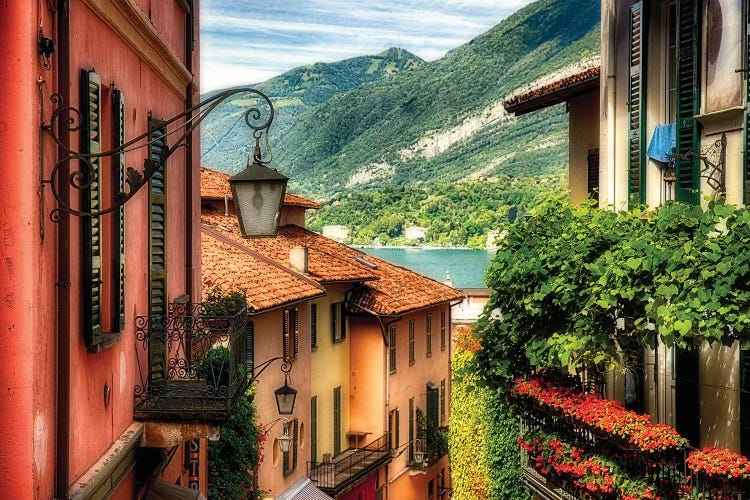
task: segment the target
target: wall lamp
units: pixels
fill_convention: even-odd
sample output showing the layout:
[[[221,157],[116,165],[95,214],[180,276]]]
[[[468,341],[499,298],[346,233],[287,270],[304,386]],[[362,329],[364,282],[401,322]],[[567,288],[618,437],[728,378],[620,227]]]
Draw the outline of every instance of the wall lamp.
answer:
[[[278,437],[277,440],[279,448],[282,453],[287,453],[290,451],[293,438],[289,434],[289,426],[290,420],[285,417],[279,417],[266,426],[264,426],[264,430],[263,435],[267,434],[274,425],[280,421],[284,421],[283,433],[282,436]]]
[[[48,123],[42,125],[42,130],[50,136],[64,153],[54,166],[49,178],[41,180],[42,190],[48,184],[57,204],[48,215],[53,222],[58,222],[63,213],[80,217],[97,217],[113,212],[126,204],[159,170],[165,167],[170,156],[179,148],[188,146],[187,140],[207,115],[229,98],[241,94],[248,94],[251,103],[244,113],[245,124],[251,129],[255,143],[252,157],[249,156],[244,170],[230,179],[234,202],[242,234],[245,238],[275,235],[288,179],[266,165],[270,162],[270,152],[265,160],[261,151],[261,138],[265,138],[265,147],[270,150],[268,142],[268,132],[274,117],[274,109],[270,100],[262,91],[249,87],[241,87],[216,94],[164,122],[164,126],[173,131],[155,137],[152,131],[148,131],[110,151],[86,153],[77,151],[59,137],[59,133],[81,131],[86,118],[80,110],[64,103],[61,94],[53,94],[50,98],[55,108]],[[127,192],[122,191],[113,195],[111,205],[95,210],[77,209],[60,194],[60,184],[65,183],[76,190],[86,193],[97,180],[96,171],[92,163],[101,158],[120,156],[124,159],[124,153],[144,148],[154,143],[163,141],[165,145],[157,159],[146,158],[142,172],[128,166],[124,175]],[[70,174],[62,167],[66,165],[72,165]],[[174,136],[171,145],[167,140],[170,136]]]
[[[279,415],[292,415],[296,399],[297,390],[288,385],[289,379],[289,373],[292,368],[292,364],[289,358],[282,356],[277,356],[261,363],[255,367],[250,383],[254,382],[259,375],[275,361],[282,360],[281,369],[285,376],[285,382],[283,386],[278,388],[274,391]]]

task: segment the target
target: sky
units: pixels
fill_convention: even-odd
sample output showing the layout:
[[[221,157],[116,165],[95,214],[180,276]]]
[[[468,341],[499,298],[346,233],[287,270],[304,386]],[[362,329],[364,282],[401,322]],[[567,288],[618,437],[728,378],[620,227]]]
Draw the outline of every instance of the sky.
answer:
[[[428,61],[438,59],[451,49],[464,44],[533,0],[225,0],[201,0],[200,5],[201,27],[201,91],[205,92],[234,85],[259,83],[295,67],[316,62],[331,62],[362,55],[375,54],[391,47],[404,48]]]

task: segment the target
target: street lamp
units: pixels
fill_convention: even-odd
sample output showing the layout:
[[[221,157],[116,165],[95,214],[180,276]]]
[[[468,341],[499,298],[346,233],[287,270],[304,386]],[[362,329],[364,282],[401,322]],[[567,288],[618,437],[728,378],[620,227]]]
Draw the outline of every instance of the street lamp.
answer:
[[[288,385],[289,379],[289,373],[292,367],[291,360],[283,356],[277,356],[265,361],[257,366],[250,380],[250,384],[269,366],[274,362],[278,360],[282,360],[281,370],[285,376],[285,382],[283,386],[278,388],[274,391],[279,415],[292,415],[296,399],[297,390]]]
[[[292,438],[289,434],[289,424],[288,419],[283,419],[286,421],[284,425],[283,435],[277,438],[279,446],[280,451],[283,453],[287,453],[291,450]]]
[[[58,130],[74,131],[79,129],[84,116],[78,108],[64,104],[61,94],[54,94],[51,99],[55,106],[48,124],[43,124],[42,128],[65,152],[55,165],[48,179],[41,179],[41,189],[49,185],[57,204],[49,213],[52,222],[58,222],[62,213],[82,217],[96,217],[115,211],[127,203],[161,169],[166,167],[168,158],[178,149],[187,145],[187,140],[208,114],[227,99],[242,93],[250,94],[251,107],[244,112],[244,121],[252,131],[255,144],[251,162],[249,157],[244,170],[230,179],[235,206],[243,237],[274,236],[277,231],[281,208],[288,179],[266,165],[270,160],[263,160],[260,146],[261,138],[265,137],[265,143],[268,148],[268,132],[274,117],[274,110],[271,101],[262,91],[249,87],[241,87],[216,94],[185,111],[167,120],[163,124],[170,132],[161,137],[151,137],[152,132],[148,131],[110,151],[86,153],[75,151],[58,136]],[[61,184],[67,183],[71,188],[86,192],[98,179],[93,164],[100,158],[114,157],[130,151],[146,147],[162,139],[166,145],[157,159],[147,158],[142,173],[128,166],[126,176],[127,192],[115,193],[109,206],[95,210],[80,210],[72,207],[59,191]],[[64,167],[72,164],[77,170],[67,174]],[[170,145],[166,139],[173,134],[176,138]]]

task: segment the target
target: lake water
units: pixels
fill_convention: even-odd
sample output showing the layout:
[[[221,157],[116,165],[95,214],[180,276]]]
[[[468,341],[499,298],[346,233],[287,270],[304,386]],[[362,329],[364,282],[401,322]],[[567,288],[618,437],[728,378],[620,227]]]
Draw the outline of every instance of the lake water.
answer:
[[[446,274],[449,270],[454,288],[485,288],[484,278],[494,253],[482,250],[437,249],[367,248],[362,248],[363,252],[417,272],[441,282],[445,281]]]

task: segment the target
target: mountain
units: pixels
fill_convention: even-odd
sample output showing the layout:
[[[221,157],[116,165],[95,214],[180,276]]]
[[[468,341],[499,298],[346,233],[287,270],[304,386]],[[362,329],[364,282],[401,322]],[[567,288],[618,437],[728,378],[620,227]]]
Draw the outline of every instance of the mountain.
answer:
[[[265,82],[252,85],[271,97],[276,113],[272,129],[273,139],[279,139],[297,116],[337,95],[358,87],[363,84],[382,80],[398,73],[418,67],[424,63],[422,59],[406,50],[398,48],[391,48],[372,56],[362,56],[331,63],[319,63],[295,68]],[[202,143],[202,164],[226,171],[236,171],[243,167],[249,135],[244,124],[241,120],[242,114],[247,108],[248,101],[239,96],[220,105],[201,123]],[[227,89],[223,89],[204,94],[203,99]]]
[[[493,28],[438,60],[379,82],[370,83],[334,97],[297,117],[292,126],[272,139],[275,167],[289,176],[305,191],[327,196],[351,187],[454,181],[472,175],[538,175],[558,173],[567,165],[567,119],[563,106],[517,118],[509,118],[502,107],[502,99],[516,88],[599,51],[599,2],[595,0],[538,0],[513,14]]]

